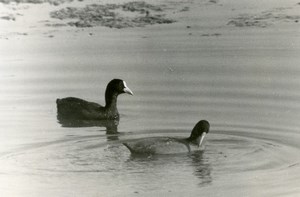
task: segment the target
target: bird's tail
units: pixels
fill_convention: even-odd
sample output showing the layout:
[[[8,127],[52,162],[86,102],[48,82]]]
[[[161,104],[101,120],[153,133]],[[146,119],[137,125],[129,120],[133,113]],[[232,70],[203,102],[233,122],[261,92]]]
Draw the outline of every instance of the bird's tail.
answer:
[[[123,145],[127,147],[130,151],[132,153],[134,153],[134,151],[127,143],[123,143]]]
[[[56,99],[56,104],[59,104],[61,100],[62,99]]]

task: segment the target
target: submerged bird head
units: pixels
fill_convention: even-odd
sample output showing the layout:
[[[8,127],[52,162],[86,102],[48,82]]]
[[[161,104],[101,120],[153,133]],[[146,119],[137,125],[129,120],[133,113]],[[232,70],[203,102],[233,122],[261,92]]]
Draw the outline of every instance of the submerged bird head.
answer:
[[[204,120],[202,120],[198,122],[194,127],[189,138],[187,139],[191,142],[197,145],[197,146],[201,146],[207,133],[209,132],[210,125],[208,121]]]
[[[114,79],[112,80],[108,83],[107,88],[107,89],[105,90],[114,92],[118,94],[126,93],[132,95],[133,95],[133,93],[127,86],[126,82],[120,79]]]

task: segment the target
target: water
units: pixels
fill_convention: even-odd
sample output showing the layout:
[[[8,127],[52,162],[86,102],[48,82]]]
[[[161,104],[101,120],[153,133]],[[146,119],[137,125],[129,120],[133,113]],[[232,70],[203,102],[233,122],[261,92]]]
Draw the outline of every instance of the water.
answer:
[[[0,196],[153,196],[193,196],[197,195],[220,196],[294,196],[299,194],[300,168],[299,152],[300,84],[299,51],[300,47],[299,36],[289,25],[279,30],[275,27],[248,30],[244,29],[234,30],[229,27],[217,30],[222,34],[217,37],[201,37],[196,34],[202,27],[187,31],[180,23],[166,27],[158,26],[117,31],[109,29],[96,28],[77,33],[57,33],[55,39],[34,35],[23,38],[14,37],[7,41],[1,40],[0,107],[0,164]],[[121,117],[117,127],[118,134],[108,133],[106,127],[94,125],[76,125],[80,127],[63,127],[56,119],[56,98],[74,96],[104,104],[104,93],[106,85],[113,78],[123,78],[135,95],[121,95],[118,100],[118,106]],[[211,124],[211,130],[207,137],[205,151],[188,154],[142,157],[133,157],[121,142],[145,137],[162,136],[187,137],[194,124],[201,119],[207,119]],[[188,36],[189,31],[193,31],[193,36]],[[95,35],[89,37],[90,30]]]

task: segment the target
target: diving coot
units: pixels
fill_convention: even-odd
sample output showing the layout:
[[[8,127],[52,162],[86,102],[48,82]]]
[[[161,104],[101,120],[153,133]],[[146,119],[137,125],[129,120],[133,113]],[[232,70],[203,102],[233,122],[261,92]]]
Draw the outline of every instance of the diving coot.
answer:
[[[186,138],[161,137],[156,137],[146,138],[135,140],[131,142],[123,143],[130,151],[133,154],[166,154],[185,153],[197,150],[199,150],[203,142],[205,136],[209,131],[210,126],[209,122],[205,120],[201,120],[196,124],[191,132],[190,137]]]
[[[106,104],[104,107],[98,104],[93,102],[89,102],[79,98],[71,97],[64,98],[56,100],[57,106],[57,113],[58,117],[68,119],[96,120],[115,119],[119,119],[119,114],[117,108],[117,98],[119,94],[125,93],[133,95],[133,92],[127,87],[126,82],[120,79],[112,79],[108,84],[105,93],[105,100]]]

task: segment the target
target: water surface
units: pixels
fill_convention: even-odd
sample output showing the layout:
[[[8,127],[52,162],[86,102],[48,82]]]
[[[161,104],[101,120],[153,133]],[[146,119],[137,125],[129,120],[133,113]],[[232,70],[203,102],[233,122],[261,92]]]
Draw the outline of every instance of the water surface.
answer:
[[[300,97],[299,36],[290,25],[280,29],[273,27],[262,29],[236,29],[229,27],[217,30],[220,36],[201,36],[201,25],[191,30],[185,28],[186,23],[182,22],[168,26],[156,26],[118,31],[100,28],[94,28],[82,34],[57,34],[57,39],[35,36],[23,38],[15,37],[7,41],[1,40],[0,107],[0,161],[0,192],[5,196],[129,196],[137,195],[148,196],[160,195],[175,196],[191,195],[226,196],[294,196],[300,192],[299,185],[300,178],[299,141]],[[121,114],[120,122],[115,123],[117,134],[108,132],[111,123],[99,125],[95,124],[77,125],[73,127],[62,125],[56,119],[55,98],[74,96],[104,104],[104,93],[106,85],[112,78],[123,78],[134,93],[134,96],[121,95],[118,100],[118,107]],[[189,154],[141,157],[132,156],[121,142],[145,137],[162,136],[186,137],[199,119],[205,119],[211,122],[211,131],[207,137],[205,150]],[[89,31],[94,31],[94,36],[88,36]],[[209,29],[214,33],[216,29]]]

